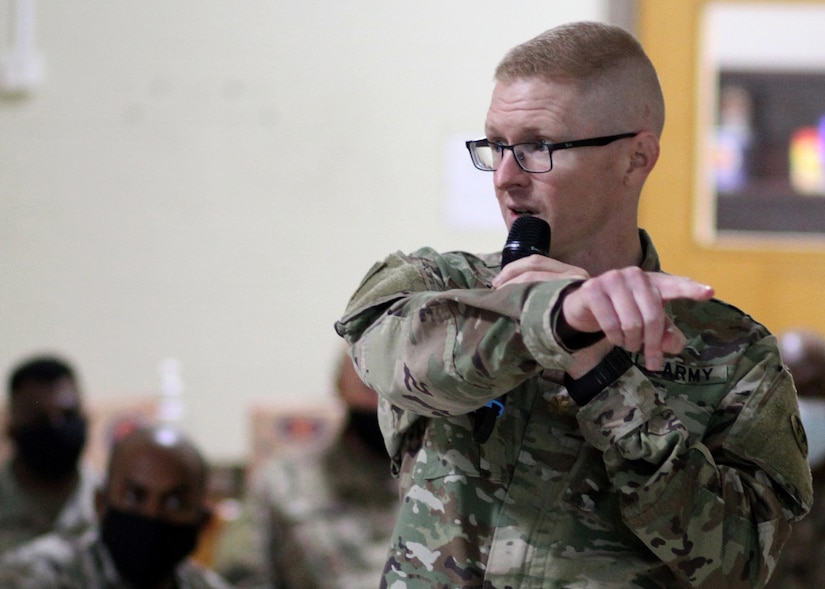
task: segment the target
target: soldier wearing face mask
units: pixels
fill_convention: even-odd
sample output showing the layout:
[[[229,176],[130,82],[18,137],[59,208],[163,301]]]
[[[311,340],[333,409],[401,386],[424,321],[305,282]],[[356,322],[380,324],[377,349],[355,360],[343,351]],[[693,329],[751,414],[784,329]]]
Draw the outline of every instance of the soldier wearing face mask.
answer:
[[[81,405],[81,397],[74,371],[65,361],[54,357],[43,356],[33,358],[17,366],[10,375],[7,432],[13,443],[13,455],[0,469],[0,554],[37,536],[53,530],[72,532],[87,528],[94,520],[93,495],[99,479],[90,468],[79,466],[79,460],[85,445],[87,424]]]
[[[95,499],[100,524],[79,535],[49,534],[6,554],[0,561],[0,588],[9,589],[230,589],[229,585],[215,573],[186,559],[195,549],[203,525],[208,521],[209,513],[205,503],[207,466],[197,448],[176,430],[167,427],[140,428],[117,441],[111,453],[105,484]]]
[[[378,585],[398,506],[397,486],[389,471],[389,460],[377,419],[378,396],[356,374],[350,357],[344,353],[340,358],[336,380],[337,394],[346,412],[339,434],[327,445],[318,449],[304,449],[277,457],[255,474],[244,514],[223,534],[216,551],[216,568],[239,587],[254,589],[362,589]]]

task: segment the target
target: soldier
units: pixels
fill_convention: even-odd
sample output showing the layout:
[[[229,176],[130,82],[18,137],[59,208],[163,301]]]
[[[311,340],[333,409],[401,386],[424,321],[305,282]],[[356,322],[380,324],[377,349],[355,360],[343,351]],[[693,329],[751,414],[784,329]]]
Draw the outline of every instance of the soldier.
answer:
[[[811,329],[794,329],[784,332],[779,339],[781,355],[792,375],[798,393],[801,417],[807,435],[809,449],[808,456],[813,478],[814,504],[812,511],[805,519],[795,525],[784,547],[774,575],[767,587],[778,589],[804,589],[821,586],[825,573],[825,337]]]
[[[127,587],[146,589],[229,589],[229,585],[215,573],[201,568],[185,558],[194,550],[201,529],[209,515],[205,502],[207,467],[196,447],[178,432],[167,427],[137,429],[117,441],[110,456],[105,485],[95,498],[100,524],[81,534],[47,534],[8,553],[0,560],[0,587],[7,589],[116,589]]]
[[[398,506],[398,489],[388,467],[388,459],[377,420],[377,395],[359,379],[348,355],[342,354],[336,378],[336,389],[347,410],[341,431],[326,447],[278,456],[258,474],[243,517],[221,538],[215,567],[239,587],[290,589],[363,589],[378,586]]]
[[[87,421],[82,409],[80,389],[72,367],[66,361],[50,356],[39,356],[20,363],[9,376],[7,432],[13,443],[13,455],[0,469],[0,554],[50,530],[78,531],[94,523],[94,493],[99,480],[92,468],[78,464],[86,443]]]
[[[490,172],[506,228],[525,215],[541,218],[553,228],[549,256],[532,255],[501,266],[501,254],[438,253],[429,248],[391,255],[370,270],[335,328],[348,341],[361,378],[381,395],[379,414],[403,498],[381,586],[393,589],[457,587],[509,588],[758,587],[765,585],[792,523],[811,508],[811,482],[791,377],[781,364],[774,336],[742,312],[714,298],[711,288],[684,277],[663,274],[650,236],[636,225],[641,187],[657,161],[664,118],[663,96],[654,68],[636,38],[617,26],[585,22],[558,26],[511,50],[498,66],[483,138],[466,143],[475,167]],[[489,436],[474,436],[474,424],[483,422],[485,404],[499,398],[504,407]]]

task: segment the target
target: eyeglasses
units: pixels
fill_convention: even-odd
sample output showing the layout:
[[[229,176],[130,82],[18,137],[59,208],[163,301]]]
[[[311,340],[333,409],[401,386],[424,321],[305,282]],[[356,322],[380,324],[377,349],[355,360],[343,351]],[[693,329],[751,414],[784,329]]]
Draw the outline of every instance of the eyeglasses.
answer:
[[[506,150],[510,150],[513,154],[515,160],[521,169],[529,173],[542,173],[552,171],[552,152],[563,149],[590,146],[604,146],[617,140],[636,136],[639,132],[635,132],[578,140],[554,143],[544,141],[521,143],[510,145],[492,142],[487,139],[467,141],[466,145],[475,167],[483,171],[494,171],[500,166]]]

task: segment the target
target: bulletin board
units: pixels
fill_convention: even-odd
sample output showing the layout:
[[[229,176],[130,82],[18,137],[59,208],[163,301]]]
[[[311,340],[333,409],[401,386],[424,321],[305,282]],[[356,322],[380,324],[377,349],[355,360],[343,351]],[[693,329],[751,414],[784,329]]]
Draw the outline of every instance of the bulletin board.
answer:
[[[796,244],[804,241],[825,246],[825,62],[825,46],[821,42],[821,31],[825,29],[825,4],[714,3],[707,6],[700,24],[697,118],[698,128],[695,233],[699,242],[707,245],[766,240]]]

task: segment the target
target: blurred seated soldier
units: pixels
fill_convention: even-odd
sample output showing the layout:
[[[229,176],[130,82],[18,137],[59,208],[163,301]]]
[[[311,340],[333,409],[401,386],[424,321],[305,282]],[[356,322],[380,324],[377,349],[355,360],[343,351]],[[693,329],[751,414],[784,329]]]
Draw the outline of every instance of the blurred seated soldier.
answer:
[[[325,448],[282,455],[264,466],[255,481],[243,516],[229,527],[221,538],[216,555],[216,568],[238,587],[289,589],[363,589],[378,586],[397,512],[398,492],[377,420],[377,394],[359,379],[349,357],[343,354],[338,369],[335,388],[347,411],[343,427],[333,442]]]
[[[797,329],[784,332],[779,339],[781,357],[792,375],[799,399],[800,415],[808,441],[808,457],[813,477],[814,507],[807,517],[793,525],[792,531],[783,549],[776,569],[767,587],[775,589],[805,589],[822,586],[825,578],[825,337],[811,330]]]
[[[53,530],[76,531],[86,528],[94,521],[94,493],[99,479],[90,468],[77,466],[86,442],[87,422],[82,409],[79,387],[72,368],[64,361],[53,357],[36,357],[23,363],[13,370],[9,378],[7,432],[13,444],[13,453],[10,459],[0,467],[0,554],[39,535]]]
[[[205,569],[186,559],[195,549],[201,529],[208,519],[209,513],[205,503],[207,475],[206,463],[195,446],[176,430],[163,426],[138,428],[115,442],[110,456],[104,488],[95,496],[99,524],[78,535],[54,533],[43,536],[4,555],[0,562],[0,587],[7,589],[226,589],[231,587],[214,572]]]

